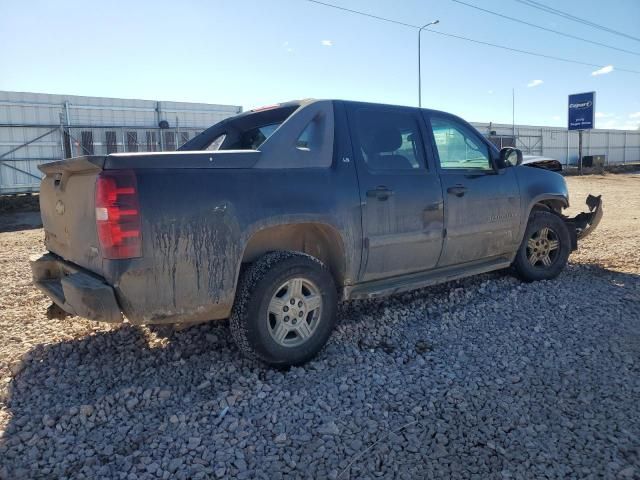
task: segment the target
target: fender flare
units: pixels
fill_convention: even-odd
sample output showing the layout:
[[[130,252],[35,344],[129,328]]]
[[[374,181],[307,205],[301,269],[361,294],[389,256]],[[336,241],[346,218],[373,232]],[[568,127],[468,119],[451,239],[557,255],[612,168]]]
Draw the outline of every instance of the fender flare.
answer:
[[[536,196],[530,201],[527,207],[526,212],[526,221],[527,221],[533,209],[537,204],[542,203],[546,201],[553,201],[560,202],[562,206],[562,209],[569,207],[569,203],[568,199],[565,195],[561,194],[548,193],[544,193]]]

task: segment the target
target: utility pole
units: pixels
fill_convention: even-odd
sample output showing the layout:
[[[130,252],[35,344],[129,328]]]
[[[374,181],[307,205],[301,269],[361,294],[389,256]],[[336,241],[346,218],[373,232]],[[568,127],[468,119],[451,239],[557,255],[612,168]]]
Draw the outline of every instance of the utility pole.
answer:
[[[512,88],[512,135],[514,139],[514,146],[515,144],[515,88]]]
[[[583,171],[583,158],[582,160],[583,154],[583,130],[579,130],[578,132],[579,136],[578,145],[578,153],[579,157],[578,162],[579,170],[579,174],[582,175]]]
[[[436,20],[428,23],[419,28],[418,35],[418,87],[419,107],[421,108],[422,105],[421,100],[421,83],[422,85],[421,78],[421,32],[426,28],[432,25],[438,24],[440,20]]]

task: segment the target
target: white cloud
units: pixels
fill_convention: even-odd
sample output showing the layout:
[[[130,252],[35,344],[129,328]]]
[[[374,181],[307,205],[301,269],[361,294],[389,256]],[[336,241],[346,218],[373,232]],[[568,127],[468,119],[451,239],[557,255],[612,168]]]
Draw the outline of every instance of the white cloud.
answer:
[[[629,118],[640,118],[640,112],[637,112],[629,114]]]
[[[613,113],[597,112],[595,114],[596,119],[597,118],[609,118],[614,116],[614,114]]]
[[[322,40],[321,43],[321,45],[329,47],[333,46],[333,41],[331,40]]]
[[[618,128],[622,128],[615,119],[609,119],[611,120],[601,121],[603,122],[598,122],[597,127],[598,128],[613,129]]]
[[[544,83],[543,80],[538,79],[530,81],[527,85],[527,87],[536,87]]]
[[[609,65],[592,72],[591,74],[592,76],[596,76],[611,73],[614,69],[615,68],[611,65]]]
[[[561,120],[561,117],[559,115],[555,115],[551,118],[555,121],[557,121]]]
[[[631,120],[621,121],[617,117],[612,119],[602,120],[597,123],[597,128],[607,129],[630,130],[636,130],[640,125],[640,119],[636,120]]]
[[[494,93],[494,91],[492,90],[488,90],[488,94],[490,94],[490,95]]]
[[[282,46],[285,50],[286,52],[291,53],[295,50],[293,48],[288,45],[290,45],[288,41],[284,41],[282,44]]]

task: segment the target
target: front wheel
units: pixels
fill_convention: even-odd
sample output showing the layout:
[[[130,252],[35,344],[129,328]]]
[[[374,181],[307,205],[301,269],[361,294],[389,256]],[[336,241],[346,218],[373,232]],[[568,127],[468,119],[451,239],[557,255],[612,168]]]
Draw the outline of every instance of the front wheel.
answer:
[[[337,294],[332,275],[324,264],[309,255],[286,251],[268,253],[246,268],[241,277],[230,322],[231,333],[237,345],[244,354],[259,359],[273,366],[299,365],[314,357],[324,346],[334,326],[337,306]]]
[[[557,277],[565,267],[571,250],[570,234],[566,225],[560,217],[550,212],[536,211],[531,214],[525,233],[524,238],[514,261],[514,266],[519,276],[526,281],[548,280]]]

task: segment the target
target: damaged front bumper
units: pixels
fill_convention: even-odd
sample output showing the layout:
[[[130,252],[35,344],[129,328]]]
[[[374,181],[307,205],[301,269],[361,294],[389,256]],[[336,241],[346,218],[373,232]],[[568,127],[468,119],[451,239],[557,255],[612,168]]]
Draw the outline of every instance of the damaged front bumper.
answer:
[[[582,239],[589,235],[598,225],[603,215],[602,202],[601,196],[588,195],[586,201],[589,211],[580,213],[574,217],[563,217],[569,228],[572,239],[572,250],[577,249],[577,241]]]

